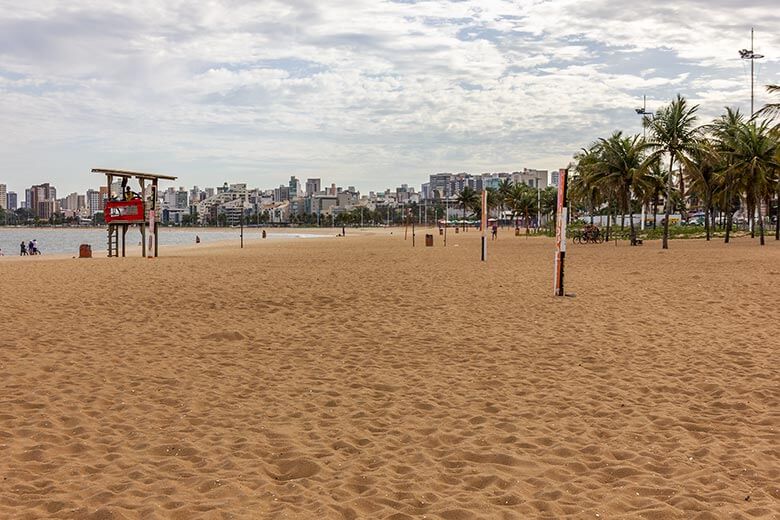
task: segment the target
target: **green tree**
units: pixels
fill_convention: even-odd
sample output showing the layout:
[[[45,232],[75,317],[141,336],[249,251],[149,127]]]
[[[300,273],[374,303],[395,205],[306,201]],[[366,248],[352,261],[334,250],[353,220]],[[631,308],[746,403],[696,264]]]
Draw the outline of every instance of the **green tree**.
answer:
[[[724,162],[723,169],[720,179],[722,194],[715,198],[720,201],[720,209],[726,213],[726,221],[724,242],[729,244],[734,212],[739,206],[740,181],[739,173],[732,168],[733,160],[733,151],[737,145],[739,130],[745,123],[744,117],[739,111],[727,107],[725,113],[710,124],[706,128],[711,135],[717,150]]]
[[[683,155],[688,153],[694,145],[697,133],[696,124],[698,105],[690,106],[685,98],[678,94],[676,98],[668,105],[660,108],[652,119],[645,116],[643,123],[650,130],[653,145],[657,148],[659,154],[666,154],[669,158],[669,163],[662,248],[668,250],[669,223],[672,206],[673,175],[675,162]],[[683,177],[682,173],[679,177],[679,189],[683,198],[685,193]]]
[[[466,220],[466,212],[479,202],[479,194],[473,188],[466,186],[458,195],[455,202],[463,209],[463,229],[465,232],[466,226],[465,224]]]
[[[780,169],[780,165],[777,160],[778,148],[778,140],[771,134],[768,122],[757,123],[754,119],[739,128],[734,148],[731,152],[733,160],[731,167],[733,171],[738,172],[749,208],[754,208],[758,215],[758,220],[761,246],[765,244],[763,218],[761,212],[761,203],[771,192],[770,184],[775,170]]]
[[[511,199],[511,195],[512,189],[514,184],[511,179],[507,178],[500,180],[498,188],[498,193],[500,201],[499,203],[502,214],[509,207]]]
[[[633,245],[636,240],[636,231],[633,219],[633,207],[631,203],[632,193],[644,191],[648,182],[646,178],[648,168],[652,161],[647,159],[645,151],[648,146],[640,135],[628,136],[623,136],[622,132],[616,131],[608,139],[600,139],[593,168],[595,178],[594,182],[597,186],[602,185],[618,194],[618,203],[621,213],[629,215],[631,239]]]
[[[523,215],[524,224],[527,230],[530,222],[530,214],[534,209],[536,205],[536,192],[526,185],[522,183],[515,183],[510,194],[510,206],[514,220],[516,215]]]
[[[711,240],[711,223],[710,219],[713,201],[722,184],[720,178],[719,171],[723,162],[714,145],[705,138],[701,138],[687,155],[681,157],[684,172],[690,180],[690,189],[701,199],[704,215],[705,232],[707,241]]]

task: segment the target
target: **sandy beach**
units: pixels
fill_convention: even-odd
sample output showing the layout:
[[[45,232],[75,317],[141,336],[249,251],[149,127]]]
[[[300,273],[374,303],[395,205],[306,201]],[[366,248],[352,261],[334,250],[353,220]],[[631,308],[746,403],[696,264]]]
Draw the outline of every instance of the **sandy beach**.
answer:
[[[743,237],[733,242],[673,241],[667,252],[655,241],[633,249],[627,243],[569,246],[565,298],[552,298],[553,239],[516,237],[504,229],[490,246],[488,263],[479,263],[479,232],[449,233],[446,249],[436,233],[434,248],[424,248],[423,231],[418,230],[415,249],[397,228],[393,233],[349,231],[346,238],[251,242],[243,250],[225,245],[161,251],[161,259],[34,259],[0,263],[0,283],[6,303],[0,309],[0,518],[111,519],[472,519],[582,518],[657,519],[780,518],[780,393],[779,352],[780,244],[771,239],[764,248]]]

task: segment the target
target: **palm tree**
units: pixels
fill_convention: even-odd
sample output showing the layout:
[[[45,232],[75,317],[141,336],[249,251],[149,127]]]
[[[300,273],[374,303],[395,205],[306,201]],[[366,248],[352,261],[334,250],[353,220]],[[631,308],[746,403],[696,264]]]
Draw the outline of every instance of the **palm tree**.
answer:
[[[638,135],[624,137],[621,131],[616,131],[609,139],[599,139],[600,151],[592,169],[597,172],[596,184],[614,189],[618,196],[618,203],[622,214],[628,213],[630,221],[631,244],[636,244],[636,231],[633,219],[633,209],[631,203],[632,193],[643,191],[648,183],[645,178],[649,165],[653,162],[646,159],[645,151],[648,147],[643,138]]]
[[[653,222],[652,225],[653,229],[656,229],[657,223],[658,201],[661,194],[663,193],[667,177],[667,173],[663,171],[662,163],[660,157],[650,162],[646,177],[647,184],[643,196],[643,203],[652,205]]]
[[[778,149],[780,145],[771,133],[767,121],[759,124],[752,120],[739,128],[734,148],[731,153],[733,161],[731,168],[736,172],[740,172],[741,182],[749,208],[754,208],[757,212],[761,245],[765,245],[763,218],[761,214],[761,203],[770,192],[770,184],[774,170],[779,169],[780,165],[777,160]]]
[[[690,189],[699,196],[703,204],[706,240],[709,241],[711,237],[711,223],[710,218],[713,199],[720,186],[719,170],[723,161],[712,143],[703,138],[698,140],[688,155],[680,157],[685,171],[691,182]]]
[[[716,148],[725,161],[724,170],[721,175],[721,185],[723,192],[721,198],[721,209],[726,212],[726,225],[724,242],[729,244],[735,208],[735,200],[738,201],[739,187],[739,179],[732,168],[733,158],[732,152],[736,147],[739,130],[744,124],[745,119],[738,109],[735,110],[727,107],[725,112],[711,124],[706,127],[711,133],[715,141]]]
[[[678,94],[676,99],[667,106],[660,108],[652,119],[645,116],[643,123],[650,130],[654,145],[660,154],[664,153],[669,155],[669,170],[668,174],[662,249],[668,249],[669,222],[671,213],[671,198],[673,183],[673,174],[675,161],[679,159],[691,149],[696,136],[695,122],[698,105],[690,106],[685,98]],[[685,198],[684,180],[681,173],[679,181],[680,194]]]
[[[545,189],[541,190],[541,209],[543,214],[548,217],[547,223],[554,222],[555,218],[554,218],[557,211],[557,189],[553,186],[547,186]]]
[[[473,188],[466,186],[458,195],[456,199],[457,204],[461,206],[463,210],[463,230],[465,231],[466,212],[469,208],[473,208],[475,203],[479,203],[480,195]]]
[[[500,194],[497,189],[493,188],[487,188],[487,206],[488,216],[490,216],[491,211],[501,206],[502,202],[502,198]]]
[[[572,200],[578,201],[587,207],[590,214],[591,225],[594,223],[594,214],[596,210],[604,201],[604,193],[597,183],[598,175],[597,165],[599,161],[599,156],[601,149],[599,142],[594,142],[588,149],[584,149],[579,153],[575,155],[577,175],[573,179],[568,191]]]
[[[509,205],[511,191],[514,184],[511,179],[508,178],[500,180],[498,188],[498,194],[500,198],[500,207],[503,213]]]
[[[530,214],[533,210],[536,204],[536,193],[528,186],[522,183],[515,183],[510,196],[510,205],[513,215],[513,216],[522,214],[524,217],[525,228],[528,229]]]

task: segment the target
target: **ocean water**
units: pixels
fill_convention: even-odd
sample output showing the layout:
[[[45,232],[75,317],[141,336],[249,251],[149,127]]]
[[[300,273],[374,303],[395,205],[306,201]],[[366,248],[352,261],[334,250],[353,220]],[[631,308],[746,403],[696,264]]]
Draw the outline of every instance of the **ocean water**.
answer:
[[[78,254],[80,244],[91,244],[93,255],[98,256],[104,255],[107,250],[107,228],[32,228],[0,227],[0,250],[7,256],[20,254],[20,242],[29,243],[32,239],[37,239],[38,249],[44,254]],[[174,229],[161,228],[158,240],[160,254],[164,254],[164,246],[176,246],[195,245],[195,236],[199,236],[202,243],[209,243],[229,241],[235,241],[237,246],[240,242],[240,229],[232,228],[223,230],[178,228]],[[284,240],[314,238],[330,235],[326,233],[320,235],[311,233],[300,233],[290,230],[266,229],[268,240]],[[126,236],[126,246],[129,254],[133,256],[139,254],[141,237],[139,228],[130,228]],[[249,243],[261,239],[262,230],[258,228],[244,228],[244,242]]]

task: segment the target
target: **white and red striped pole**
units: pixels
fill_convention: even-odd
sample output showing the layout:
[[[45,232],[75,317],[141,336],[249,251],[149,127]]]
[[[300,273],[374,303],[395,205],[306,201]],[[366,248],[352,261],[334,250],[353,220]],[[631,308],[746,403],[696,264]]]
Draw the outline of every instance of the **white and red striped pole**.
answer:
[[[554,296],[564,296],[564,266],[566,250],[566,230],[568,217],[567,214],[567,185],[568,169],[559,169],[559,181],[557,203],[556,236],[556,248],[554,262]]]

